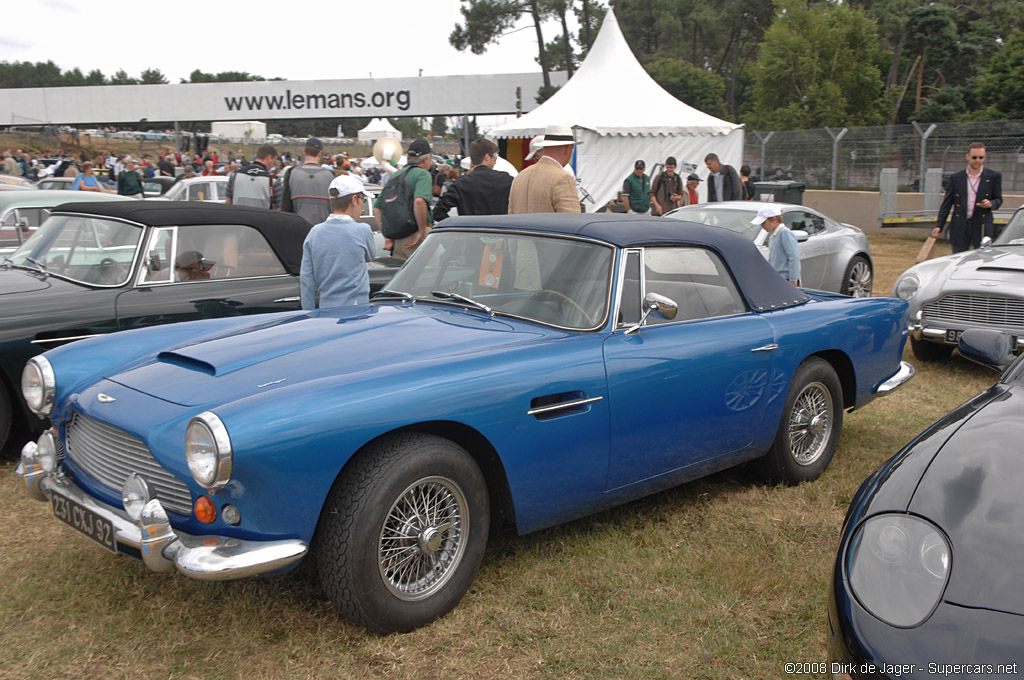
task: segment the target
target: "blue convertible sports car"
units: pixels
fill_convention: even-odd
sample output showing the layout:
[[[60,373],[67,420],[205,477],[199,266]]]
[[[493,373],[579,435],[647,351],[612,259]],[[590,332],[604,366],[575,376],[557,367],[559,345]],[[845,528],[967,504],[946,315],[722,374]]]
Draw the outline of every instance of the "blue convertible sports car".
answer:
[[[26,402],[53,427],[23,449],[19,470],[32,496],[51,502],[57,517],[112,551],[137,557],[155,571],[177,570],[195,579],[228,579],[285,570],[311,553],[324,589],[341,614],[376,632],[407,631],[440,617],[455,606],[474,580],[492,523],[509,522],[521,533],[541,529],[752,460],[770,479],[790,483],[814,479],[828,466],[837,444],[844,410],[858,408],[910,379],[914,369],[900,361],[907,334],[907,303],[896,298],[854,298],[793,288],[775,273],[749,240],[723,229],[670,220],[612,215],[523,215],[451,218],[434,231],[380,294],[366,306],[192,322],[119,333],[54,349],[29,361],[22,380]]]

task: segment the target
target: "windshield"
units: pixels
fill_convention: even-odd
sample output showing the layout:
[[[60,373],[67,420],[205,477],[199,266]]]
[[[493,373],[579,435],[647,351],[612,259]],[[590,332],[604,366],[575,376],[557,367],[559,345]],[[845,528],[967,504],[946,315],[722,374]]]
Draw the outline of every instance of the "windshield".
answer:
[[[994,244],[999,245],[1024,245],[1024,210],[1017,210],[1000,235],[995,239]]]
[[[57,215],[49,218],[10,258],[10,264],[41,271],[83,283],[97,285],[119,285],[127,281],[143,232],[140,226],[97,217]]]
[[[614,249],[609,246],[575,239],[501,232],[459,231],[433,232],[385,288],[389,291],[408,294],[418,299],[451,301],[539,322],[571,329],[594,329],[604,324],[609,305]]]
[[[707,205],[684,207],[666,214],[666,216],[681,220],[690,221],[712,226],[716,226],[725,228],[745,236],[751,240],[755,240],[761,228],[750,223],[756,214],[756,210],[725,209]]]

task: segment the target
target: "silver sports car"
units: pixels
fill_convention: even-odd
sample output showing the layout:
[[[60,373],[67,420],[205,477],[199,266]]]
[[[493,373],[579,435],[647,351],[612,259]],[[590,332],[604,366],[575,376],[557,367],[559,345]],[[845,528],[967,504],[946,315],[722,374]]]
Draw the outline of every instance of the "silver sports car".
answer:
[[[1001,234],[990,244],[978,249],[928,260],[912,267],[899,276],[894,285],[893,295],[907,300],[910,305],[910,337],[912,349],[917,358],[924,361],[935,361],[948,358],[963,331],[970,328],[987,328],[1002,331],[1014,337],[1017,350],[1024,348],[1024,207],[1017,210]]]
[[[855,297],[870,297],[872,289],[873,268],[868,241],[863,231],[854,226],[838,222],[806,206],[781,203],[770,204],[758,201],[729,201],[685,206],[667,213],[668,217],[710,225],[724,227],[748,236],[767,258],[767,232],[750,222],[761,207],[775,204],[782,210],[785,225],[793,231],[799,243],[801,266],[801,282],[804,287],[834,292]]]

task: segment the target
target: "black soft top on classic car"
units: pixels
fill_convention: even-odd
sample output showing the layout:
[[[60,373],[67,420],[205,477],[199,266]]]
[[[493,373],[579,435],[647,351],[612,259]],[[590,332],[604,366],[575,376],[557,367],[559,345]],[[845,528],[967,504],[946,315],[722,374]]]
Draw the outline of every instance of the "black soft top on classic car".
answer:
[[[591,214],[538,213],[504,216],[463,216],[449,218],[435,226],[436,230],[455,228],[493,228],[554,233],[597,239],[622,248],[674,244],[704,247],[717,251],[728,265],[742,293],[753,311],[767,311],[805,303],[810,299],[802,290],[794,287],[778,275],[750,240],[730,230],[686,221],[653,217],[612,213]]]
[[[153,201],[126,200],[106,203],[66,203],[55,207],[53,213],[73,213],[115,218],[150,226],[219,225],[247,225],[260,230],[291,275],[299,275],[304,239],[312,227],[309,222],[295,214],[253,207],[182,201]]]

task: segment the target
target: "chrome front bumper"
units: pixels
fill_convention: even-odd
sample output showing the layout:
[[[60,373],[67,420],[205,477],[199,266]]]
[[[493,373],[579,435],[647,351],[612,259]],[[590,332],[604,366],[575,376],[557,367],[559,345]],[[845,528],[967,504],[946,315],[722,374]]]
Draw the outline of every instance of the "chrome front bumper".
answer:
[[[90,511],[113,525],[116,542],[139,550],[146,565],[155,572],[167,572],[176,569],[190,578],[213,581],[243,578],[275,571],[296,562],[308,552],[308,543],[299,540],[255,541],[208,535],[193,536],[173,529],[160,502],[154,498],[146,504],[138,522],[133,521],[125,511],[97,500],[88,494],[57,466],[53,472],[47,472],[39,462],[36,442],[29,442],[22,450],[22,459],[15,471],[24,481],[29,495],[37,500],[48,501],[58,495]]]
[[[898,388],[913,378],[916,374],[916,370],[913,365],[905,361],[901,361],[900,369],[892,376],[880,384],[875,391],[876,395],[883,396],[890,394]]]
[[[940,344],[956,345],[947,341],[947,328],[939,327],[921,319],[911,321],[908,328],[910,337],[917,341],[927,341]],[[1001,330],[1009,335],[1016,335],[1016,351],[1024,350],[1024,335],[1020,335],[998,328],[994,328],[994,330]],[[989,326],[973,326],[971,327],[992,328]],[[962,326],[956,330],[963,330],[966,328]]]

